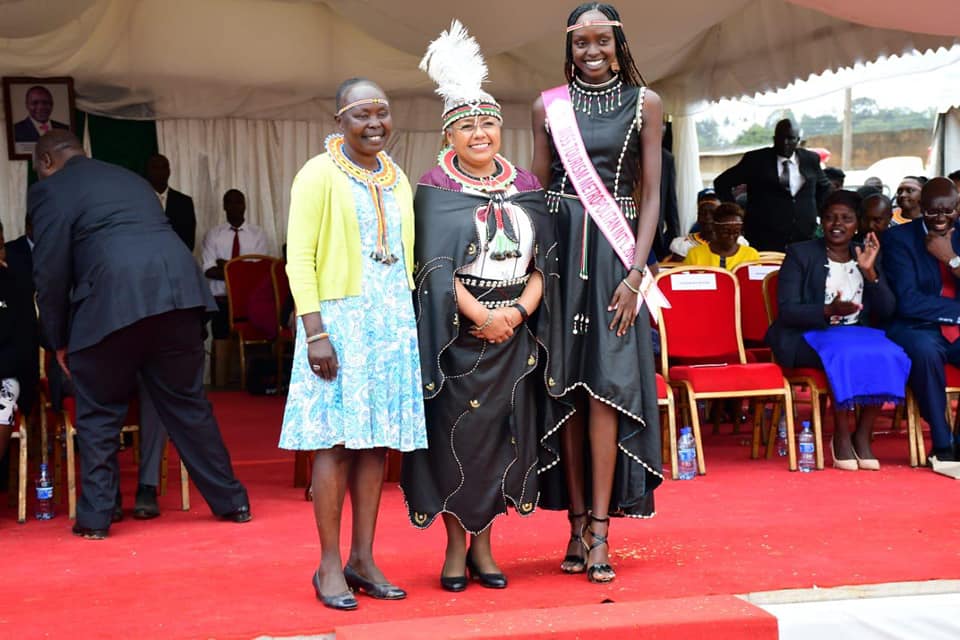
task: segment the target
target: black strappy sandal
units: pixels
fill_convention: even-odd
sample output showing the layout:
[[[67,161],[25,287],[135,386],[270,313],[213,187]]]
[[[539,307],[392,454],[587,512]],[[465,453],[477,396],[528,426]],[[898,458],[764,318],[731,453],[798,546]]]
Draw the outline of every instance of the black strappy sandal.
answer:
[[[612,582],[616,576],[613,567],[608,563],[596,563],[587,567],[586,571],[588,580],[592,583],[598,583],[603,584]],[[583,543],[587,554],[603,545],[608,545],[609,528],[606,536],[598,534],[592,528],[586,528],[591,537],[591,543],[589,546]],[[609,517],[603,518],[599,518],[590,513],[590,522],[609,522]],[[608,577],[598,577],[598,574],[608,574]]]
[[[566,554],[561,564],[561,569],[564,573],[571,574],[578,574],[586,572],[586,555]],[[574,513],[568,510],[567,516],[572,528],[575,520],[579,518],[583,518],[587,516],[587,512],[579,513]],[[583,547],[582,528],[580,528],[581,533],[571,533],[570,538],[570,542],[575,542],[579,547]],[[563,565],[574,565],[568,569]]]

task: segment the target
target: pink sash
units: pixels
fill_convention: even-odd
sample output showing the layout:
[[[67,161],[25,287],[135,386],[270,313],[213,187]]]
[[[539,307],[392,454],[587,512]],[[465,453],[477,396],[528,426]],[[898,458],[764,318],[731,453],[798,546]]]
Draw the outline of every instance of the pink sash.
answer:
[[[628,271],[634,263],[636,243],[635,235],[616,201],[605,186],[596,171],[582,140],[571,102],[568,85],[561,85],[542,93],[549,130],[561,161],[586,211],[605,237]],[[655,323],[660,308],[670,308],[670,304],[657,286],[649,270],[645,270],[639,289],[637,311],[645,301]]]

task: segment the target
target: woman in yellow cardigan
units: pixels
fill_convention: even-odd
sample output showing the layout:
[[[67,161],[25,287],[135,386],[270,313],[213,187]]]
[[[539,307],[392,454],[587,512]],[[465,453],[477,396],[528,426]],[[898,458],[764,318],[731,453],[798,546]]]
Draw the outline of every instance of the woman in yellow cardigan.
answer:
[[[379,599],[403,599],[407,593],[389,582],[373,560],[372,546],[382,486],[386,448],[408,451],[427,447],[416,326],[411,299],[413,259],[413,213],[411,189],[405,176],[383,149],[393,127],[388,102],[382,90],[370,81],[351,78],[338,89],[336,119],[341,133],[326,138],[326,153],[309,160],[294,179],[288,225],[288,275],[299,318],[293,367],[279,447],[286,449],[316,451],[312,472],[314,514],[321,542],[321,561],[312,581],[317,598],[330,608],[346,610],[358,607],[351,590]],[[350,489],[353,517],[351,552],[344,567],[339,548],[341,514],[346,489]]]

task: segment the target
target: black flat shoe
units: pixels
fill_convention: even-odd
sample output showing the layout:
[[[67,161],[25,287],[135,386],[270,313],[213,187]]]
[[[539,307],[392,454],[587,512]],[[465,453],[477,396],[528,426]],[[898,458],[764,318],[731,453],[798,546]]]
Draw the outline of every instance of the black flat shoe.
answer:
[[[406,591],[390,583],[375,583],[361,576],[348,565],[343,568],[344,577],[349,587],[355,592],[362,592],[373,598],[384,600],[398,600],[406,598],[407,594]]]
[[[471,552],[469,550],[466,557],[466,569],[471,578],[478,580],[483,588],[500,589],[506,588],[507,584],[507,579],[503,573],[483,573],[478,570],[472,558]]]
[[[157,496],[157,488],[154,486],[138,484],[133,515],[134,519],[144,520],[156,518],[160,515]]]
[[[74,524],[72,528],[72,533],[80,537],[91,540],[104,540],[108,535],[108,529],[95,529],[79,526],[81,525]]]
[[[468,581],[466,575],[449,577],[441,575],[440,578],[440,583],[443,589],[452,592],[463,592],[467,587]]]
[[[219,518],[236,523],[246,523],[252,519],[252,515],[250,511],[249,505],[244,505],[230,512],[219,515]]]
[[[317,599],[325,606],[333,609],[347,611],[356,609],[358,605],[357,601],[353,594],[349,591],[344,592],[333,596],[326,596],[322,594],[320,586],[319,568],[313,576],[312,581]]]

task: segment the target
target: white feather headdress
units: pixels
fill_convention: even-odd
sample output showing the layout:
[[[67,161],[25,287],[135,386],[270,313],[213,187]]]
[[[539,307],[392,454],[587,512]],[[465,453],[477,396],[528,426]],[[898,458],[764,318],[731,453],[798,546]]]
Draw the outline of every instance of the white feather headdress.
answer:
[[[482,84],[487,81],[487,66],[481,53],[479,45],[458,20],[454,19],[449,29],[442,32],[438,38],[431,42],[419,66],[437,84],[436,93],[444,99],[443,128],[454,121],[469,115],[486,114],[502,119],[499,105],[491,95],[482,89]]]

